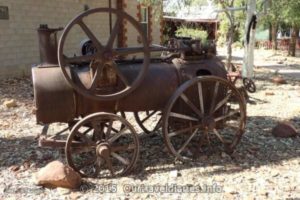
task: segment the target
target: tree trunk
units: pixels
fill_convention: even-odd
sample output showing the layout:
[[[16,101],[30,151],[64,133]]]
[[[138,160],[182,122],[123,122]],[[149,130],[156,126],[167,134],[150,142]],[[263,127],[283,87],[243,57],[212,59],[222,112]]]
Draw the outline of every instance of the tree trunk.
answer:
[[[272,24],[270,22],[269,27],[269,42],[272,42]]]
[[[231,70],[232,54],[232,49],[234,30],[234,25],[231,25],[227,34],[227,60],[226,67],[228,71],[231,71],[232,69]]]
[[[255,38],[255,31],[256,31],[253,26],[250,31],[249,44],[247,38],[247,34],[245,34],[245,38],[244,39],[245,43],[244,54],[242,72],[242,76],[245,78],[252,78],[254,74],[253,72],[254,64],[254,58]],[[247,20],[245,24],[245,33],[247,33],[251,22],[256,14],[256,0],[248,0],[247,3]]]
[[[291,37],[289,45],[289,48],[288,55],[291,56],[295,57],[296,55],[297,39],[298,39],[299,31],[299,27],[297,27],[293,26],[292,29]]]
[[[279,24],[276,23],[272,24],[272,48],[273,50],[277,50],[278,49],[277,34],[278,29],[278,25]]]
[[[229,15],[231,19],[230,22],[230,26],[229,30],[227,34],[227,61],[226,65],[227,71],[232,71],[231,67],[232,59],[232,45],[234,41],[235,29],[235,15],[234,11],[230,11],[232,12],[228,12],[227,15]],[[230,3],[230,7],[233,7],[234,5],[234,1],[236,0],[232,0]]]

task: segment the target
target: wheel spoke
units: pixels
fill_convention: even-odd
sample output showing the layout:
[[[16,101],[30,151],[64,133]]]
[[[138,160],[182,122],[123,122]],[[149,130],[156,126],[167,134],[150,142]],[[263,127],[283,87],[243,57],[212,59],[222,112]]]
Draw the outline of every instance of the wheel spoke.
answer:
[[[225,140],[223,138],[216,129],[213,129],[213,132],[219,139],[223,144],[226,144]]]
[[[184,150],[193,138],[195,136],[199,129],[196,129],[188,139],[183,145],[177,152],[179,154]]]
[[[140,121],[143,123],[146,121],[156,113],[158,111],[153,111],[152,113],[148,113],[147,111],[147,117],[146,117],[142,120]]]
[[[111,159],[109,156],[105,161],[106,161],[107,168],[108,168],[112,176],[116,176],[115,175],[112,164]]]
[[[70,68],[71,78],[72,76],[74,83],[75,81],[78,86],[79,87],[86,90],[85,84],[84,86],[77,72],[76,73],[73,67]]]
[[[108,124],[110,124],[108,126],[106,136],[107,134],[107,138],[109,138],[111,134],[113,124],[113,120],[110,120]]]
[[[104,134],[103,132],[103,128],[104,128],[101,122],[99,125],[95,120],[94,122],[93,120],[92,125],[94,129],[94,138],[96,141],[99,140],[103,139]]]
[[[143,47],[133,47],[129,48],[119,48],[113,50],[119,55],[122,56],[124,56],[132,54],[142,53],[146,52],[145,48]]]
[[[121,16],[117,15],[117,20],[115,24],[110,37],[108,41],[107,47],[112,49],[113,47],[114,42],[119,32],[121,24],[123,19],[122,20]]]
[[[240,112],[240,110],[238,109],[233,111],[232,111],[228,114],[217,118],[216,117],[215,122],[217,122],[221,120],[225,119],[234,115]]]
[[[85,62],[90,62],[96,59],[98,57],[95,55],[86,55],[82,56],[68,57],[67,58],[66,55],[64,59],[67,64],[79,64]]]
[[[135,144],[127,144],[129,145],[115,146],[111,146],[111,150],[112,152],[116,152],[123,151],[132,150],[136,148]]]
[[[81,20],[77,22],[79,23],[78,24],[86,34],[95,46],[97,49],[99,53],[103,48],[103,46],[100,42],[92,32],[82,20]]]
[[[90,127],[81,134],[85,135],[93,129]]]
[[[119,138],[120,138],[125,131],[128,130],[128,127],[123,128],[119,133],[118,133],[114,135],[114,136],[109,139],[108,140],[109,143],[111,144]]]
[[[198,87],[199,101],[202,115],[203,113],[204,115],[204,107],[203,96],[202,85],[199,81],[198,83]]]
[[[169,137],[173,137],[178,135],[182,133],[184,133],[188,131],[193,131],[195,129],[202,127],[202,125],[198,125],[191,127],[187,128],[172,132],[168,134]]]
[[[128,159],[124,158],[118,154],[114,152],[113,153],[112,151],[111,156],[115,158],[125,165],[127,165],[127,167],[130,163],[130,161]]]
[[[112,127],[111,130],[112,131],[115,133],[116,133],[120,132],[116,129]],[[104,124],[104,126],[108,128],[108,125]]]
[[[101,166],[104,162],[102,161],[104,161],[101,157],[97,157],[95,164],[96,164],[95,167],[95,171],[94,175],[95,177],[99,175],[98,174],[100,173]]]
[[[216,100],[219,88],[219,82],[216,82],[215,86],[212,100],[210,110],[210,114],[212,114],[214,110]]]
[[[161,116],[156,125],[154,129],[153,128],[154,131],[158,129],[159,129],[160,125],[161,127],[162,120],[162,116]]]
[[[91,92],[95,91],[98,85],[98,81],[104,67],[104,65],[100,65],[102,66],[97,67],[97,69],[94,75],[91,86],[89,89],[89,91],[93,91]]]
[[[226,97],[217,104],[213,112],[214,113],[215,112],[224,105],[226,104],[232,95],[232,93],[229,93]]]
[[[173,117],[187,120],[196,121],[198,122],[199,120],[196,118],[186,115],[172,112],[170,113],[170,117]]]
[[[184,93],[183,92],[180,96],[184,101],[197,115],[202,118],[203,116],[203,115],[199,109],[192,103]]]
[[[87,166],[95,163],[97,159],[96,156],[95,158],[88,160],[87,160],[78,167],[75,167],[79,170],[80,170]]]
[[[80,132],[77,130],[78,135],[77,133],[76,136],[79,136],[83,141],[84,142],[90,145],[95,145],[95,142],[93,141],[88,137],[84,134]]]
[[[116,72],[118,76],[125,85],[126,87],[130,86],[130,85],[127,79],[119,69],[116,63],[113,62],[112,66],[113,68]]]

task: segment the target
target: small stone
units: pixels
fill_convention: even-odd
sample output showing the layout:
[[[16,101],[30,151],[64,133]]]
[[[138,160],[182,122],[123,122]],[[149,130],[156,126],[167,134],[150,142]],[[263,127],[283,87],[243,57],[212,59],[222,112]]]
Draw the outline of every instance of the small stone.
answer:
[[[81,184],[81,179],[80,175],[71,168],[69,166],[65,166],[64,164],[59,161],[53,161],[47,165],[38,172],[35,177],[35,183],[38,185],[52,188],[55,187],[61,187],[65,188],[74,189],[78,188]]]
[[[58,193],[62,195],[66,195],[71,194],[71,190],[70,189],[58,187],[57,189]]]
[[[279,122],[273,129],[272,131],[272,135],[275,137],[285,138],[294,137],[298,135],[296,128],[289,122]]]
[[[14,165],[9,168],[11,172],[12,171],[15,172],[20,170],[20,166]]]
[[[265,92],[266,97],[267,96],[271,96],[275,95],[274,92]]]
[[[78,192],[72,192],[69,196],[70,200],[76,200],[80,198],[81,196],[82,195]]]
[[[5,101],[4,101],[3,105],[7,107],[8,108],[18,107],[17,106],[17,104],[15,100],[13,99]]]
[[[170,172],[170,177],[174,177],[172,178],[178,177],[178,171],[176,170]]]
[[[224,152],[222,152],[221,155],[222,158],[230,158],[230,156]]]
[[[32,114],[35,115],[37,111],[36,107],[35,109],[34,107],[31,111]]]

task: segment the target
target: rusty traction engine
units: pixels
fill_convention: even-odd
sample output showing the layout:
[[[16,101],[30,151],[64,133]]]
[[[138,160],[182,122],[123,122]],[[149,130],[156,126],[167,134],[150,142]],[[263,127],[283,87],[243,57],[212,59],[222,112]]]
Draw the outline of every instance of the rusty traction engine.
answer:
[[[239,142],[245,128],[246,116],[246,107],[244,99],[235,86],[226,79],[227,73],[222,63],[214,54],[214,47],[207,45],[202,45],[201,42],[188,39],[177,39],[171,40],[168,47],[157,46],[149,46],[142,29],[136,20],[124,12],[118,10],[106,8],[99,8],[86,11],[75,18],[65,27],[57,45],[56,35],[61,29],[50,29],[45,25],[40,27],[39,32],[41,58],[42,63],[32,69],[36,109],[37,123],[45,125],[39,141],[40,146],[64,148],[68,165],[84,176],[91,177],[107,177],[127,174],[134,167],[138,158],[140,149],[138,135],[131,124],[126,120],[125,113],[132,112],[137,122],[145,133],[154,132],[161,129],[165,143],[169,151],[176,159],[184,161],[193,160],[212,147],[219,149],[228,153],[232,153]],[[112,15],[116,20],[109,36],[107,44],[101,43],[84,21],[87,16],[104,13]],[[91,46],[79,56],[66,56],[64,47],[68,36],[75,25],[79,26],[89,39]],[[141,39],[142,47],[126,47],[116,48],[115,41],[120,31],[120,27],[123,20],[134,27]],[[49,124],[57,122],[68,124],[67,128],[52,136],[47,136]],[[161,59],[150,58],[150,52],[163,52]],[[142,59],[128,59],[128,55],[142,55]]]

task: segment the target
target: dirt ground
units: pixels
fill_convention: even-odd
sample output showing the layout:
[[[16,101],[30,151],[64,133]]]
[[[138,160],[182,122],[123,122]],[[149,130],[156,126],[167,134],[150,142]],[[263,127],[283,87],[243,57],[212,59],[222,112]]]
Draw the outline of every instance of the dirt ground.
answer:
[[[272,136],[271,131],[278,121],[288,121],[294,124],[296,128],[300,131],[300,58],[290,58],[280,54],[275,55],[270,51],[256,51],[255,81],[257,88],[257,92],[250,95],[250,101],[247,108],[247,122],[246,131],[236,151],[231,157],[222,153],[210,155],[203,155],[198,161],[183,164],[174,162],[174,158],[166,152],[161,133],[148,136],[142,133],[131,116],[129,120],[140,133],[141,147],[140,158],[137,164],[137,168],[127,177],[108,179],[86,179],[79,190],[53,189],[48,189],[33,185],[33,174],[52,160],[58,159],[65,162],[62,151],[50,149],[38,148],[37,137],[43,128],[35,122],[32,82],[30,78],[8,79],[0,81],[0,199],[151,199],[280,199],[289,198],[293,199],[300,198],[300,138],[277,139]],[[203,189],[199,193],[177,192],[133,192],[125,192],[131,186],[149,187],[154,186],[176,187],[185,186],[199,186]],[[283,85],[276,85],[271,80],[273,76],[278,74],[282,75],[288,83]],[[4,100],[16,99],[17,107],[9,108],[3,105]],[[240,62],[241,52],[236,50],[235,54],[236,62]],[[116,192],[109,193],[106,189],[110,187],[116,187]],[[56,124],[50,129],[54,131],[64,125]]]

